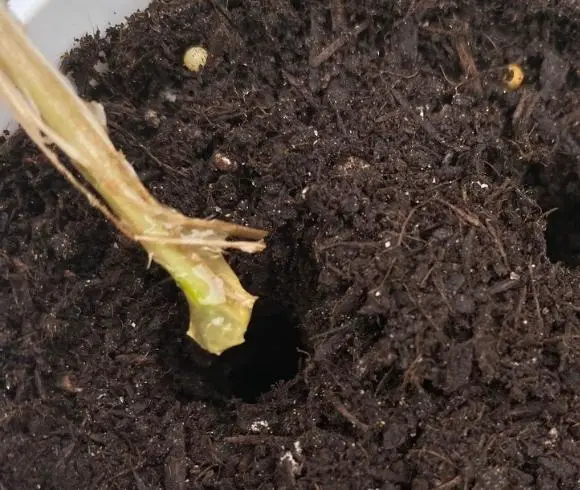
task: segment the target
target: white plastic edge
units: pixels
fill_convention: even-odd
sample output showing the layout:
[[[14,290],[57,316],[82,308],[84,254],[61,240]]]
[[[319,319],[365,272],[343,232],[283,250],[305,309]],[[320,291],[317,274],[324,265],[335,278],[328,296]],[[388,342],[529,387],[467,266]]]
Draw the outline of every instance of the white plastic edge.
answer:
[[[7,4],[10,9],[16,16],[20,21],[26,24],[49,0],[8,0]]]
[[[88,33],[94,33],[98,30],[104,31],[109,26],[123,23],[127,17],[136,11],[147,7],[152,0],[8,0],[8,6],[18,19],[26,25],[28,34],[32,41],[47,58],[51,62],[58,65],[63,54],[73,47],[75,40]],[[0,99],[0,129],[14,129],[11,114]]]

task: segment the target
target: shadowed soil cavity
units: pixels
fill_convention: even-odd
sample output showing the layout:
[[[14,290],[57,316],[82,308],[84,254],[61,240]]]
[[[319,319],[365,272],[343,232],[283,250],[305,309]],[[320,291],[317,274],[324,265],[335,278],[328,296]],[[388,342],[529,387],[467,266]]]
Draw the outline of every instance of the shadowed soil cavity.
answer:
[[[126,25],[81,39],[61,66],[83,97],[103,103],[111,137],[156,197],[191,216],[219,218],[268,230],[267,250],[257,255],[232,254],[227,257],[249,291],[260,297],[245,343],[215,358],[186,338],[187,308],[183,296],[161,267],[147,268],[147,254],[121,236],[66,183],[21,133],[2,142],[0,158],[0,489],[272,489],[576,489],[580,480],[580,60],[580,11],[575,0],[511,2],[469,0],[453,1],[213,1],[155,0],[147,11],[135,14]],[[186,48],[200,43],[210,52],[207,64],[199,73],[188,72],[181,62]],[[509,89],[504,79],[510,62],[522,67],[524,82]]]

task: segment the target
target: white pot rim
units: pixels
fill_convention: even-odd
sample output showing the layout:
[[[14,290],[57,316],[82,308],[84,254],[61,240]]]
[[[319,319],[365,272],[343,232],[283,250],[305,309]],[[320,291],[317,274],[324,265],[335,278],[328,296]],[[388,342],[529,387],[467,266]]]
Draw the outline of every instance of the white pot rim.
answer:
[[[127,17],[136,11],[146,8],[152,0],[8,0],[8,6],[18,19],[25,24],[29,37],[49,61],[56,66],[60,65],[60,60],[63,54],[73,47],[75,40],[88,33],[93,33],[98,30],[103,31],[109,26],[123,23]],[[14,129],[15,125],[5,104],[0,99],[0,129]]]

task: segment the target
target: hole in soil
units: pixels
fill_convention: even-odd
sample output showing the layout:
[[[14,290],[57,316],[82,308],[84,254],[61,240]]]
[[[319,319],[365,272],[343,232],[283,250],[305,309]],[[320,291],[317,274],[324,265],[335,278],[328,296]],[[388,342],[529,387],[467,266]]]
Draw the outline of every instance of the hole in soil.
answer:
[[[294,379],[301,368],[309,344],[305,332],[299,326],[312,301],[319,272],[309,253],[306,240],[298,234],[296,225],[281,227],[272,234],[265,252],[250,259],[241,255],[231,255],[232,267],[237,270],[245,289],[259,297],[253,309],[253,315],[243,343],[226,351],[219,356],[214,356],[205,351],[184,333],[187,329],[188,307],[182,295],[179,304],[181,322],[172,321],[160,330],[160,357],[175,392],[184,402],[196,400],[226,401],[233,398],[252,404],[279,383]]]
[[[564,159],[549,167],[538,165],[531,165],[523,179],[524,184],[536,191],[538,203],[544,212],[548,213],[545,233],[546,251],[549,260],[554,263],[560,262],[569,267],[580,267],[580,216],[577,211],[580,206],[580,178],[573,162]]]
[[[292,379],[298,373],[302,359],[301,351],[305,350],[305,342],[292,312],[284,309],[280,310],[275,303],[262,298],[256,304],[251,322],[247,332],[245,344],[229,349],[220,356],[219,364],[223,366],[232,395],[250,403],[256,402],[259,396],[269,391],[276,383]]]
[[[296,376],[301,366],[306,345],[304,334],[299,328],[297,319],[290,309],[282,307],[276,302],[262,298],[255,305],[252,319],[247,332],[245,342],[224,352],[221,356],[213,356],[200,348],[194,341],[185,336],[183,329],[174,325],[162,328],[161,358],[169,372],[170,381],[178,396],[186,402],[192,400],[201,400],[224,401],[235,397],[249,403],[257,402],[260,396],[271,390],[277,383],[290,380]]]
[[[576,202],[562,207],[548,216],[547,225],[545,233],[547,253],[549,259],[553,262],[561,262],[570,267],[580,266],[580,216],[577,211],[580,206],[580,202]]]

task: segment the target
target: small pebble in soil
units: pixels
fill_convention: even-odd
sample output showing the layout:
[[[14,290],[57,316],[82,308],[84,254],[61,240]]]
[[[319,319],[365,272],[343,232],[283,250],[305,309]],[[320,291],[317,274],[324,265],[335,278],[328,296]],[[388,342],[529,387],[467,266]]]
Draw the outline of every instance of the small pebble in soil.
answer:
[[[93,66],[94,71],[99,74],[104,74],[108,73],[109,69],[109,67],[108,63],[104,62],[103,62],[99,60]]]
[[[238,166],[237,162],[228,157],[222,153],[216,152],[212,155],[211,162],[216,169],[225,172],[232,172],[236,170]]]
[[[154,129],[156,129],[160,127],[161,121],[157,112],[151,109],[148,109],[145,113],[144,118],[147,125]]]
[[[502,80],[505,86],[509,90],[515,90],[519,88],[522,84],[524,80],[524,70],[517,64],[513,63],[508,65],[502,77]]]
[[[185,67],[192,72],[196,72],[203,68],[207,62],[208,54],[207,50],[200,46],[193,46],[186,51],[183,60]]]

